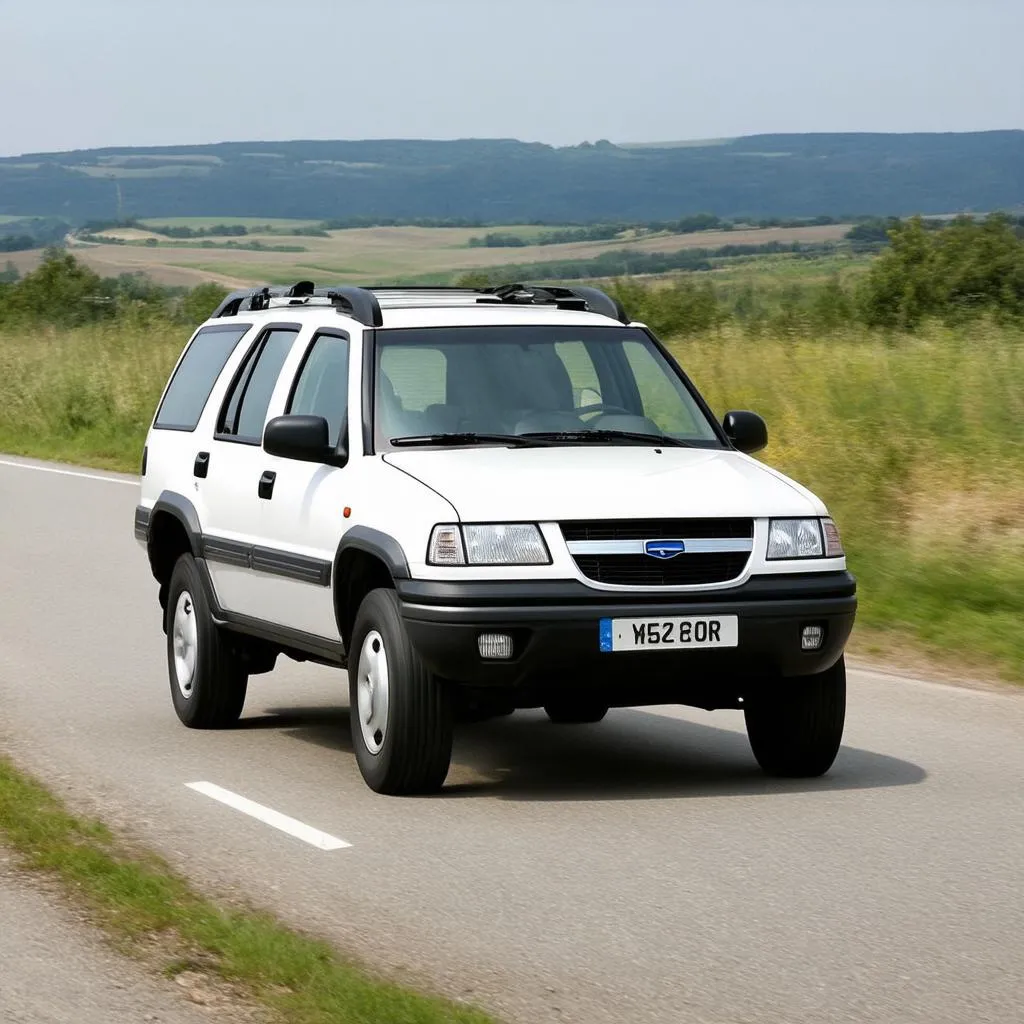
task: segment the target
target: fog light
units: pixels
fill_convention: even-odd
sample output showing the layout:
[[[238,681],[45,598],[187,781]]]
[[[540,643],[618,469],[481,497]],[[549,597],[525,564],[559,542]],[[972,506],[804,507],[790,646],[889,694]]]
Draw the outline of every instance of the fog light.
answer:
[[[821,647],[824,637],[824,627],[819,625],[809,625],[802,628],[801,639],[801,646],[803,650],[816,650]]]
[[[481,658],[488,659],[507,659],[512,657],[513,649],[512,637],[508,634],[492,633],[478,635],[478,648]]]

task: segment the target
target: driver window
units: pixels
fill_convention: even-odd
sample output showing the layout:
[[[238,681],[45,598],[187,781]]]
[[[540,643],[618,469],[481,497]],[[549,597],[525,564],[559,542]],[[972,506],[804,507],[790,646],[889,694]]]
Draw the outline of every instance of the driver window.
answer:
[[[572,384],[574,406],[578,408],[602,402],[601,387],[597,371],[584,343],[580,341],[556,342],[555,349],[565,368]]]
[[[349,344],[346,338],[333,335],[320,335],[313,342],[299,373],[292,399],[288,409],[288,413],[323,416],[329,425],[329,442],[332,447],[337,445],[345,422],[348,406],[348,366]]]
[[[707,428],[696,424],[680,397],[670,378],[649,349],[638,342],[628,341],[623,344],[623,350],[629,363],[642,399],[645,415],[657,424],[658,428],[667,433],[688,436],[705,436]]]

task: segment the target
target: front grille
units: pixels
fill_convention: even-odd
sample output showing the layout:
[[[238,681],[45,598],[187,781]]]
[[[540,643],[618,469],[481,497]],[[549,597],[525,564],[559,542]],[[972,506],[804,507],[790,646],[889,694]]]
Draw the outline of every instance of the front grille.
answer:
[[[559,524],[566,542],[590,540],[641,540],[675,538],[753,538],[753,518],[697,519],[686,519],[588,520],[564,521]]]
[[[683,554],[670,560],[662,561],[643,555],[577,555],[573,557],[581,572],[593,581],[610,584],[641,586],[701,585],[728,581],[740,575],[749,557],[749,552]]]
[[[750,551],[687,551],[668,559],[659,559],[635,550],[631,552],[582,551],[571,555],[583,576],[600,583],[629,586],[697,586],[727,582],[740,576],[750,557]],[[657,540],[753,540],[754,524],[751,518],[699,519],[576,520],[559,523],[567,544],[583,542],[622,542],[626,549],[638,546],[629,542]]]

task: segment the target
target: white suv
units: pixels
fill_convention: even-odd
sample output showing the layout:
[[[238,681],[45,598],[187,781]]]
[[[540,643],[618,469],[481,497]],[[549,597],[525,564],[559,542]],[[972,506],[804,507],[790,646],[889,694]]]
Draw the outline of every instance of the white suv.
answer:
[[[453,721],[542,706],[555,723],[597,723],[610,707],[667,704],[743,709],[753,754],[769,774],[811,776],[827,772],[839,748],[845,720],[845,649],[856,611],[856,587],[827,507],[810,491],[749,456],[767,443],[765,423],[751,411],[728,412],[721,424],[664,346],[605,293],[595,288],[511,285],[499,288],[320,288],[303,281],[290,287],[232,293],[190,338],[165,388],[145,443],[135,529],[160,588],[173,708],[190,728],[230,727],[242,712],[249,676],[273,669],[278,654],[348,668],[352,739],[359,769],[372,790],[394,794],[438,790],[450,766]]]

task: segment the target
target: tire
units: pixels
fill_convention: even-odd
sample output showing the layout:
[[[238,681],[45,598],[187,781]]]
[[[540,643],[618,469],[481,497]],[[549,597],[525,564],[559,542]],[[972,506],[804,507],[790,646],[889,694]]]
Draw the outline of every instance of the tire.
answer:
[[[824,774],[832,765],[840,747],[845,723],[846,695],[845,657],[841,657],[831,668],[813,676],[783,679],[761,698],[748,704],[744,712],[749,742],[757,762],[767,774],[780,777],[815,777]]]
[[[392,589],[381,588],[371,591],[360,604],[353,627],[349,673],[350,718],[353,747],[363,780],[374,792],[390,795],[409,795],[440,791],[449,770],[453,739],[453,703],[444,682],[430,672],[410,642],[400,614],[397,596]]]
[[[556,724],[589,724],[601,721],[609,711],[609,705],[582,697],[560,698],[545,704],[544,709],[550,721]]]
[[[223,631],[213,622],[205,590],[192,554],[182,554],[176,562],[169,583],[166,616],[166,646],[170,688],[173,705],[179,719],[186,727],[198,729],[222,729],[235,725],[242,712],[247,692],[248,674]]]

